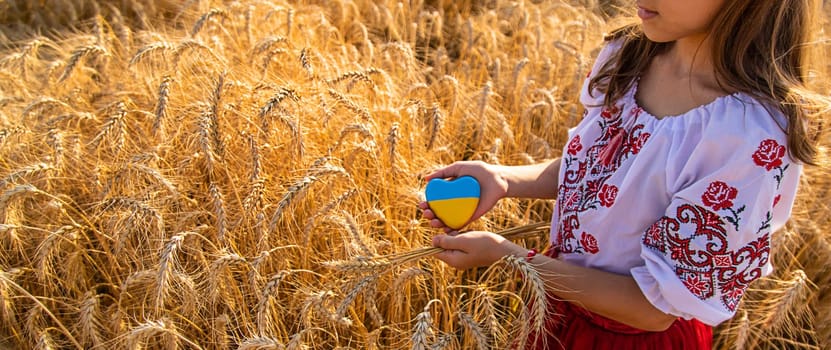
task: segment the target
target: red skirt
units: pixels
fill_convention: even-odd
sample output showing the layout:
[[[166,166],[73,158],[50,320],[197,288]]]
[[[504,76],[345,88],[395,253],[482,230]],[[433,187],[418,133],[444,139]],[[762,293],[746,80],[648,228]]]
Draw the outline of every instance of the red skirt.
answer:
[[[546,318],[544,334],[532,334],[527,344],[529,348],[537,350],[550,349],[604,349],[621,350],[636,349],[640,350],[661,349],[677,349],[710,350],[712,346],[712,327],[702,323],[694,319],[690,320],[678,319],[665,331],[655,332],[640,330],[591,312],[574,304],[548,297],[549,312]],[[556,256],[556,252],[548,251],[545,255]]]

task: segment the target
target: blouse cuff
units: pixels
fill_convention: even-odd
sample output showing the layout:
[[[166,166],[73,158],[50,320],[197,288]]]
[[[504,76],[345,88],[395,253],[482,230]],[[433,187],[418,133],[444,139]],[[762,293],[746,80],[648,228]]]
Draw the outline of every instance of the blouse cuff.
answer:
[[[646,257],[646,266],[634,266],[630,271],[637,284],[648,301],[656,308],[662,312],[688,320],[694,318],[701,322],[711,326],[715,326],[733,316],[733,315],[703,302],[691,293],[675,275],[675,272],[667,268],[664,264],[651,261]],[[653,276],[668,276],[672,278],[664,278],[660,282]]]

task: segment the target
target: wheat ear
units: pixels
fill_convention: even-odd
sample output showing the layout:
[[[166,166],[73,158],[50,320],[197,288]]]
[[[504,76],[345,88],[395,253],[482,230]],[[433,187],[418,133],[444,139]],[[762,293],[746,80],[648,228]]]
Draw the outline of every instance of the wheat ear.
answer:
[[[458,312],[458,318],[461,322],[464,327],[467,328],[476,344],[478,350],[483,350],[490,349],[490,343],[488,338],[485,334],[482,328],[473,318],[470,314],[463,312]]]
[[[160,52],[164,53],[170,51],[176,51],[176,45],[172,43],[166,42],[156,42],[145,46],[139,49],[129,62],[129,66],[132,66],[144,60],[144,58],[156,52]]]
[[[363,294],[364,290],[377,283],[377,276],[367,276],[355,283],[345,297],[336,310],[333,321],[336,321],[342,324],[347,325],[351,324],[351,320],[346,317],[347,310],[352,303],[359,295]]]
[[[395,170],[396,147],[400,138],[399,126],[399,122],[394,122],[388,134],[387,141],[389,145],[389,150],[390,168]]]
[[[411,336],[412,350],[426,350],[430,349],[430,345],[435,335],[433,328],[433,323],[431,315],[430,306],[435,302],[441,302],[437,299],[433,299],[428,302],[422,311],[416,317],[416,322]]]
[[[247,338],[238,346],[237,350],[285,350],[286,348],[284,344],[278,340],[274,338],[268,337],[255,337],[251,338]]]
[[[209,11],[201,16],[195,23],[190,32],[190,36],[192,37],[196,36],[203,27],[205,23],[215,17],[230,18],[225,10],[214,8]]]
[[[80,333],[80,339],[93,347],[100,346],[103,342],[103,338],[101,334],[102,325],[100,319],[100,305],[99,296],[93,291],[89,291],[84,296],[83,302],[81,303],[79,319]]]
[[[164,121],[166,118],[167,107],[169,100],[170,86],[173,81],[173,78],[169,76],[165,76],[159,86],[158,91],[158,95],[159,95],[155,110],[155,119],[152,128],[152,132],[163,139],[165,135]]]
[[[84,46],[76,48],[72,53],[66,66],[62,74],[58,80],[59,83],[62,82],[68,78],[80,60],[86,57],[95,55],[108,57],[109,55],[108,51],[104,47],[97,45],[92,45],[88,46]]]
[[[0,289],[4,291],[4,292],[10,289],[14,289],[36,304],[39,308],[53,320],[58,328],[76,349],[85,349],[73,336],[60,320],[36,297],[31,294],[31,293],[11,279],[9,277],[10,273],[0,268]]]
[[[545,325],[545,320],[547,312],[547,294],[544,281],[539,271],[534,267],[532,263],[523,257],[519,257],[512,255],[508,255],[502,259],[506,264],[522,274],[525,282],[522,288],[530,294],[530,308],[526,308],[523,312],[528,314],[528,318],[530,322],[530,326],[523,324],[522,328],[529,327],[527,331],[523,329],[522,336],[527,338],[528,331],[532,332],[536,334],[543,334]],[[541,344],[545,347],[548,344]],[[536,338],[535,342],[540,340]]]
[[[22,179],[24,179],[39,173],[55,169],[52,166],[45,163],[37,163],[28,166],[17,169],[13,171],[8,175],[1,179],[0,180],[0,188],[5,187],[7,184],[14,183]]]

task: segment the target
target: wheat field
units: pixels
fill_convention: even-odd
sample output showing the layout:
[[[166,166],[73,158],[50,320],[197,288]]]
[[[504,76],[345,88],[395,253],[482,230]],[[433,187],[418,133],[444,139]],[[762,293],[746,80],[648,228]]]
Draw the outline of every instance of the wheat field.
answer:
[[[0,349],[505,349],[541,323],[541,295],[539,275],[524,259],[506,259],[488,269],[457,271],[429,257],[431,230],[416,208],[425,186],[420,176],[439,166],[463,159],[505,164],[529,164],[559,156],[568,129],[581,119],[578,92],[611,23],[608,1],[332,1],[206,0],[172,1],[0,0],[0,313]],[[822,168],[806,168],[792,221],[774,237],[774,274],[753,284],[735,317],[716,329],[716,349],[818,349],[831,347],[831,180]],[[504,199],[471,228],[498,231],[527,246],[544,249],[552,202]]]

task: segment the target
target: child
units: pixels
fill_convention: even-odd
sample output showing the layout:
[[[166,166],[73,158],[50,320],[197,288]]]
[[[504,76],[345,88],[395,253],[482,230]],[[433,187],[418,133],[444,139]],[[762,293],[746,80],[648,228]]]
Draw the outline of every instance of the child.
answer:
[[[561,158],[538,165],[509,167],[460,161],[428,175],[427,179],[473,175],[482,185],[481,200],[473,219],[485,214],[502,197],[557,198],[551,229],[551,249],[539,256],[491,232],[451,233],[434,237],[432,245],[447,249],[436,256],[457,269],[488,265],[508,254],[528,256],[544,276],[557,316],[549,316],[541,344],[569,349],[709,349],[712,344],[712,327],[732,317],[749,283],[771,272],[770,253],[771,234],[784,225],[791,212],[803,164],[817,164],[818,150],[808,137],[811,114],[824,100],[805,91],[807,68],[805,48],[819,5],[816,0],[639,0],[640,24],[622,28],[611,35],[590,73],[579,99],[587,108],[582,122],[570,131]],[[436,227],[445,227],[423,202],[424,215]]]

